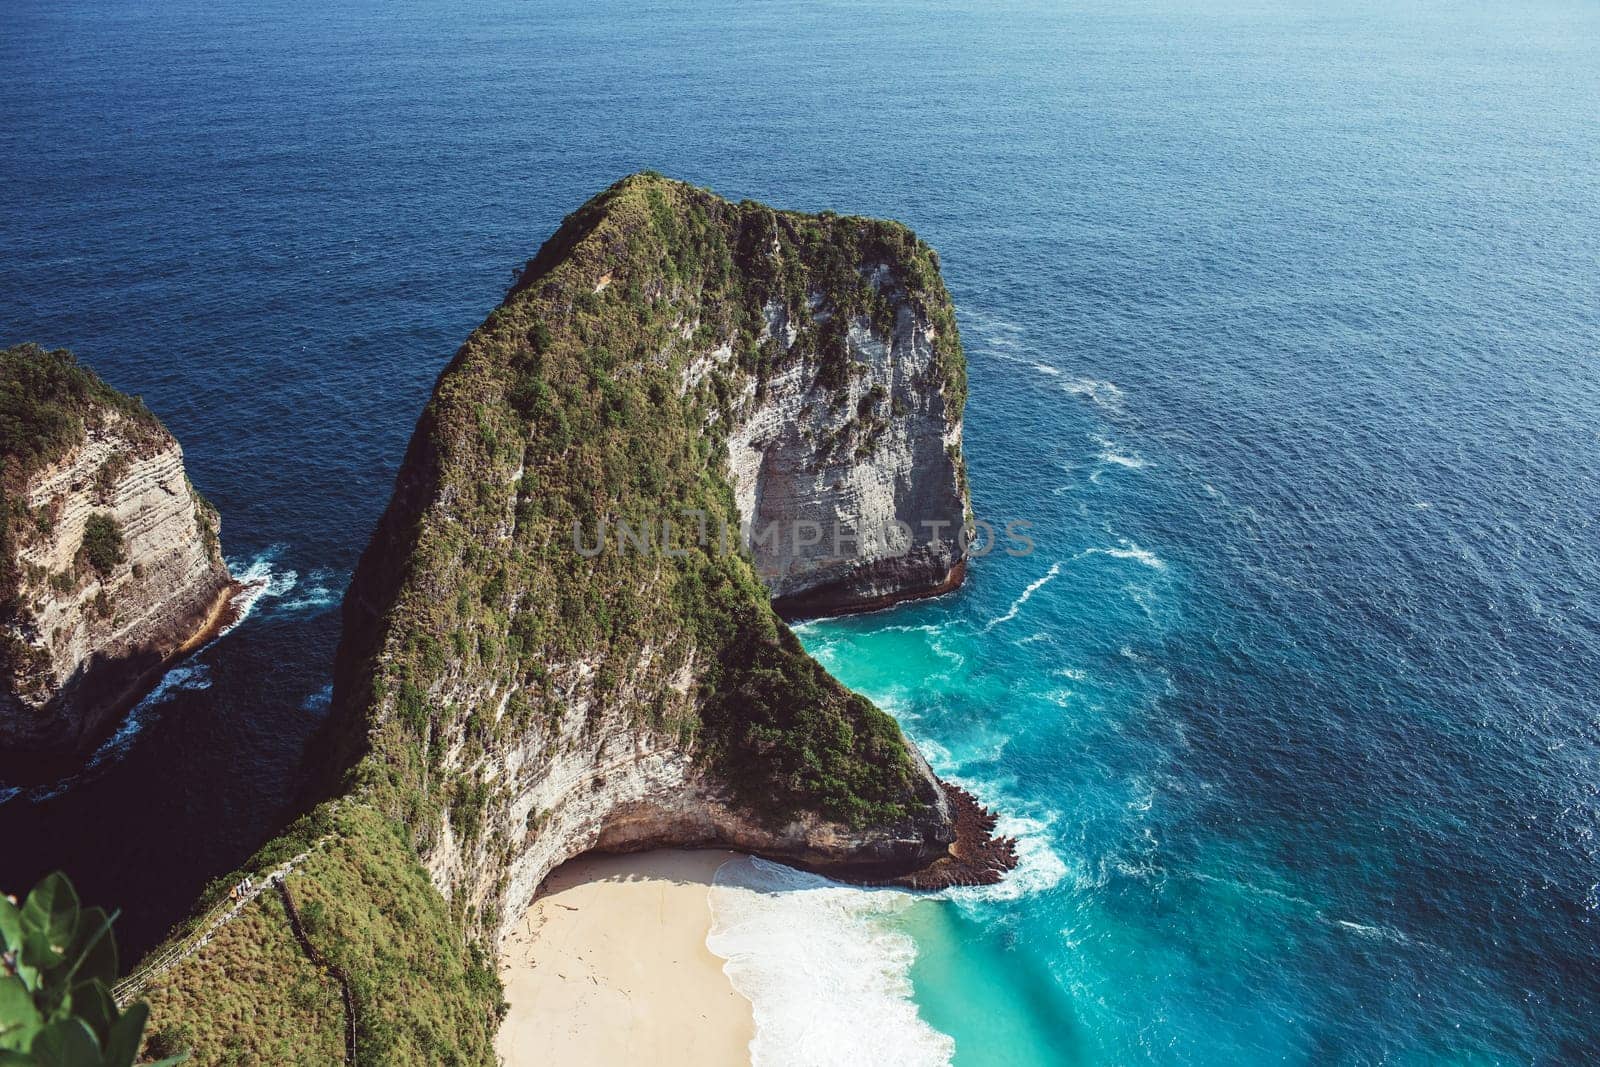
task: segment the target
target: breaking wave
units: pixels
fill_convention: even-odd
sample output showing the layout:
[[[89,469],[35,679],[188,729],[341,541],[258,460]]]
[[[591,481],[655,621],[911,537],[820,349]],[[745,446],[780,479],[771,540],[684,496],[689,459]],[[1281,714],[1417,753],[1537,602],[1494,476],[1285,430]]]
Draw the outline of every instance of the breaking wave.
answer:
[[[751,856],[727,861],[717,872],[709,897],[713,920],[706,947],[726,961],[723,969],[736,989],[752,1003],[756,1032],[750,1048],[753,1067],[856,1067],[861,1064],[894,1064],[909,1067],[943,1067],[951,1062],[955,1042],[918,1016],[909,973],[917,952],[913,938],[894,927],[893,919],[918,900],[903,891],[850,887]]]

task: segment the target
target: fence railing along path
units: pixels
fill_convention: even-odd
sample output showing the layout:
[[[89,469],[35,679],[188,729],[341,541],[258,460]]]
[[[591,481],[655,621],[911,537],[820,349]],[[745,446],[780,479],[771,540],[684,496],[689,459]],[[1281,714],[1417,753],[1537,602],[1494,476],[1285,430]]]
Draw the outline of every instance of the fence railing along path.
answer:
[[[151,981],[173,969],[207,945],[224,926],[235,918],[278,880],[287,876],[334,836],[330,833],[318,839],[306,850],[286,861],[259,878],[252,875],[249,888],[221,903],[207,915],[190,935],[154,956],[148,957],[132,972],[117,982],[111,990],[118,1007],[124,1007],[138,996]]]

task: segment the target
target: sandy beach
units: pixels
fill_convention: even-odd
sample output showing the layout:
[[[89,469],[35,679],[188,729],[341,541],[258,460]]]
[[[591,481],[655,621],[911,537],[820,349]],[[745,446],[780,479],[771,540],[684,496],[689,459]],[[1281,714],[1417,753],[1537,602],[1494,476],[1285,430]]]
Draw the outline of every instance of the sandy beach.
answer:
[[[502,952],[501,973],[510,1010],[496,1038],[496,1048],[507,1067],[557,1063],[596,1067],[648,1064],[695,1067],[748,1064],[753,1022],[750,1002],[735,991],[722,970],[723,961],[705,947],[712,917],[707,897],[714,871],[734,854],[723,851],[663,851],[633,855],[581,857],[553,872],[545,891],[522,917]]]

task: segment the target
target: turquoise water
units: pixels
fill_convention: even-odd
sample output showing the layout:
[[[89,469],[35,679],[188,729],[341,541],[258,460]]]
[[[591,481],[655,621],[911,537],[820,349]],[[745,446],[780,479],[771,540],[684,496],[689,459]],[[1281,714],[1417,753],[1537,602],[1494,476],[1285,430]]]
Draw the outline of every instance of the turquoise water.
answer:
[[[1006,813],[1025,862],[1007,885],[906,904],[811,885],[784,896],[832,939],[863,997],[826,1024],[843,1033],[904,1038],[885,1063],[1576,1063],[1600,1060],[1600,711],[1593,694],[1600,649],[1600,10],[1590,3],[906,3],[205,4],[12,0],[0,46],[0,338],[71,346],[117,385],[140,392],[183,440],[192,475],[222,510],[227,551],[273,583],[250,617],[147,705],[113,752],[59,787],[0,794],[0,879],[9,884],[64,865],[94,901],[121,906],[132,945],[149,945],[209,878],[244,859],[281,818],[304,746],[325,709],[340,591],[381,507],[433,377],[562,215],[625,172],[650,167],[735,197],[904,218],[940,250],[972,365],[967,447],[978,514],[1034,522],[1035,554],[982,560],[958,595],[880,615],[805,626],[803,639],[843,679],[894,709],[940,769]],[[829,990],[752,975],[798,1011]]]

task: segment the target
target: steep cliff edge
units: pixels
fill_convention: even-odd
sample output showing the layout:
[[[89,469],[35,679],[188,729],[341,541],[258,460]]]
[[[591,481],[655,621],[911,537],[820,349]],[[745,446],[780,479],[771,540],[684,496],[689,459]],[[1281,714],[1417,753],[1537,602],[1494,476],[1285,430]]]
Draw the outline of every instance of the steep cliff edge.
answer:
[[[769,607],[767,592],[810,609],[865,605],[946,589],[960,575],[959,529],[966,511],[959,445],[964,373],[954,320],[933,253],[901,225],[873,220],[783,213],[646,175],[623,181],[569,218],[442,377],[400,476],[398,493],[350,587],[336,684],[336,713],[406,783],[404,817],[436,885],[496,938],[553,866],[586,849],[698,843],[739,848],[847,877],[882,879],[910,875],[947,856],[956,835],[947,795],[889,717],[837,684],[809,658]]]
[[[745,544],[781,615],[832,614],[873,608],[953,590],[965,575],[961,533],[969,511],[961,450],[964,373],[948,298],[936,284],[937,259],[930,250],[907,255],[883,223],[855,221],[832,225],[858,229],[855,270],[865,287],[851,301],[811,287],[798,307],[768,296],[757,337],[739,339],[756,346],[738,383],[728,441],[728,467]],[[732,345],[723,345],[690,365],[694,383],[733,361]],[[781,236],[767,253],[776,261],[807,255],[803,242],[784,247]],[[824,260],[810,270],[839,271],[840,263]],[[788,217],[801,234],[810,220]]]
[[[953,316],[933,252],[899,224],[775,211],[646,174],[621,181],[568,218],[442,374],[410,444],[390,503],[347,591],[332,710],[315,752],[328,800],[250,864],[257,872],[305,848],[294,893],[319,911],[306,933],[350,977],[363,1063],[491,1062],[495,1004],[491,950],[554,865],[587,850],[718,844],[851,878],[925,885],[996,879],[1015,859],[974,801],[939,782],[890,717],[838,683],[810,658],[773,608],[772,595],[801,611],[870,606],[953,587],[962,574],[957,530],[966,508],[959,436],[966,378]],[[209,948],[146,986],[159,1023],[188,1027],[195,1044],[240,1040],[215,1001],[253,1001],[262,1017],[294,1012],[234,947],[222,962],[230,988],[196,994],[185,969],[217,973]],[[858,540],[835,550],[836,526]]]
[[[26,345],[0,351],[0,639],[0,752],[77,751],[103,734],[173,658],[215,625],[234,586],[220,555],[218,514],[187,482],[180,445],[138,400],[119,394],[63,352]]]

